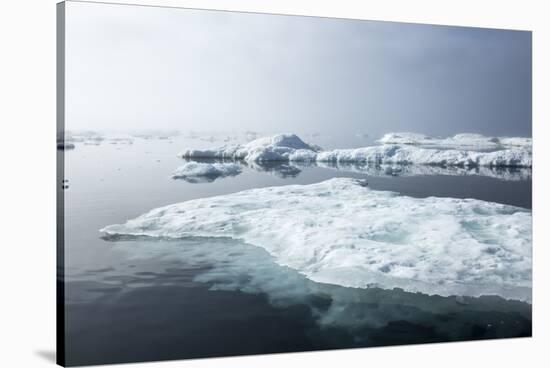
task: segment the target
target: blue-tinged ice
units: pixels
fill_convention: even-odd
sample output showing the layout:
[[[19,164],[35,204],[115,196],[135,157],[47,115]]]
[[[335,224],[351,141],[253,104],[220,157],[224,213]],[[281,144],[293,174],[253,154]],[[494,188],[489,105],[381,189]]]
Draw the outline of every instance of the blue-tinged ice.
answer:
[[[308,185],[292,185],[253,189],[226,195],[193,200],[156,209],[123,224],[107,226],[101,230],[104,234],[176,238],[205,237],[232,238],[265,249],[280,266],[290,267],[316,282],[359,288],[379,287],[385,289],[401,288],[407,291],[427,294],[476,296],[485,295],[497,295],[509,299],[531,301],[532,220],[531,211],[517,207],[472,199],[440,198],[436,197],[414,198],[400,195],[394,192],[371,190],[358,180],[346,178],[336,178],[319,183]]]

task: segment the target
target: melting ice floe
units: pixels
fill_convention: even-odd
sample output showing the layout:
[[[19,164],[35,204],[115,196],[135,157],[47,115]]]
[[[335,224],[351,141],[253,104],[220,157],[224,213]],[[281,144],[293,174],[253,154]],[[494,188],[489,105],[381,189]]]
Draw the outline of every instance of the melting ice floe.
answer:
[[[338,178],[311,185],[295,185],[254,189],[226,195],[189,201],[156,209],[124,224],[108,226],[101,230],[104,234],[158,237],[162,238],[223,237],[236,239],[266,249],[279,265],[293,268],[313,281],[360,288],[378,287],[388,289],[397,287],[410,291],[428,294],[477,296],[482,295],[498,295],[504,298],[531,301],[531,212],[520,208],[477,200],[429,197],[420,199],[402,196],[392,192],[370,190],[354,179]]]
[[[507,335],[519,334],[525,324],[525,318],[530,320],[531,308],[528,304],[491,297],[478,298],[429,296],[424,294],[374,288],[363,289],[342,287],[337,285],[313,282],[293,269],[278,266],[264,249],[226,238],[197,238],[177,239],[172,241],[122,237],[106,237],[116,242],[116,249],[126,253],[124,259],[132,263],[131,274],[124,277],[115,278],[121,269],[109,271],[102,282],[118,286],[124,285],[129,288],[161,285],[166,286],[170,285],[188,287],[189,277],[195,282],[207,284],[210,290],[238,291],[265,296],[274,307],[308,306],[319,325],[357,330],[356,338],[369,338],[364,328],[383,328],[393,321],[407,322],[416,325],[432,326],[443,336],[469,337],[467,329],[456,329],[457,323],[477,324],[483,326],[496,320],[494,328],[507,330]],[[95,280],[97,275],[88,273],[77,278]],[[98,297],[95,292],[91,297]],[[491,328],[491,333],[497,332]]]
[[[417,133],[401,132],[399,133],[386,133],[383,137],[377,141],[384,144],[398,144],[417,145],[438,146],[461,147],[496,148],[500,146],[508,146],[531,147],[533,139],[525,137],[489,137],[478,134],[470,133],[462,133],[446,138],[437,138]]]
[[[220,177],[235,176],[241,173],[241,166],[234,163],[215,163],[193,162],[188,162],[179,167],[171,174],[174,179],[182,179],[192,183],[211,182]]]
[[[189,159],[206,158],[241,160],[252,162],[277,161],[316,162],[359,163],[388,164],[406,164],[475,167],[481,166],[492,167],[532,167],[532,154],[530,150],[525,148],[512,148],[489,152],[481,152],[464,150],[423,148],[409,145],[383,145],[352,149],[339,149],[324,151],[318,148],[307,144],[294,134],[281,134],[270,137],[261,138],[245,144],[227,145],[210,149],[191,149],[181,152],[178,156]]]

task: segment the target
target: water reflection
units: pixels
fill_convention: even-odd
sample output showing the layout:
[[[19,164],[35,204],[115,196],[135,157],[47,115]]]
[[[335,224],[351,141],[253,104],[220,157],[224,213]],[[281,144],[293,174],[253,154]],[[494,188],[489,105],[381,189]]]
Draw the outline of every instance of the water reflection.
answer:
[[[267,162],[242,162],[243,165],[258,172],[268,173],[283,179],[297,177],[301,172],[304,166],[300,167],[291,163],[286,162],[274,161],[269,161]]]
[[[528,168],[502,167],[471,167],[449,166],[423,165],[379,165],[321,162],[314,164],[321,167],[350,172],[365,174],[371,176],[484,176],[509,181],[514,181],[531,180],[532,169]]]
[[[531,180],[532,174],[532,168],[506,167],[471,167],[449,166],[423,165],[412,165],[388,164],[382,165],[363,163],[311,162],[287,162],[279,161],[253,162],[211,159],[204,159],[198,160],[186,160],[186,162],[219,163],[238,163],[243,166],[262,173],[268,173],[281,178],[291,178],[296,177],[305,169],[316,167],[357,174],[363,174],[368,176],[383,177],[402,177],[425,176],[476,176],[493,178],[506,181],[520,181]],[[216,176],[212,176],[195,177],[192,181],[186,180],[193,183],[202,182],[210,182],[220,177],[224,177],[222,175]],[[240,174],[236,172],[233,176]]]

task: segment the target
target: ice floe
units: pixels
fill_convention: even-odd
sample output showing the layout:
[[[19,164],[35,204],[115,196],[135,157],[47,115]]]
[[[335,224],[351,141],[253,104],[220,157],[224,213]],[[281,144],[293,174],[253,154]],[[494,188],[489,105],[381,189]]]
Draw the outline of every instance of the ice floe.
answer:
[[[388,133],[378,140],[379,143],[386,144],[428,145],[426,146],[454,147],[487,148],[498,148],[504,146],[508,146],[531,147],[533,139],[525,137],[489,137],[473,133],[462,133],[446,138],[437,138],[417,133],[401,132],[399,133]]]
[[[337,178],[310,185],[294,185],[254,189],[231,194],[189,201],[156,209],[124,224],[107,226],[101,230],[106,235],[146,236],[160,238],[219,237],[236,239],[265,249],[279,265],[292,268],[313,281],[357,288],[379,287],[385,289],[401,288],[407,291],[427,294],[476,296],[485,295],[497,295],[504,298],[531,301],[531,212],[517,207],[471,199],[437,198],[415,198],[403,196],[393,192],[370,190],[359,181],[347,178]]]
[[[85,131],[68,131],[63,135],[61,135],[65,142],[78,143],[83,143],[87,145],[98,145],[105,139],[103,135],[97,132],[84,130]]]
[[[301,161],[314,160],[316,153],[315,147],[309,145],[304,142],[297,136],[293,134],[280,134],[270,137],[265,137],[257,139],[245,144],[227,145],[211,149],[191,149],[182,151],[178,156],[185,158],[211,158],[228,159],[252,161]]]
[[[385,164],[405,164],[474,167],[480,166],[495,167],[532,167],[532,154],[530,150],[522,147],[505,149],[489,152],[484,152],[465,150],[424,148],[411,145],[383,145],[352,149],[339,149],[323,151],[318,147],[307,144],[294,134],[281,134],[270,137],[260,138],[245,144],[227,145],[210,149],[190,149],[182,151],[178,156],[189,159],[201,159],[210,158],[240,160],[252,162],[278,161],[333,162],[343,162]]]
[[[125,259],[132,263],[131,272],[126,276],[113,280],[120,270],[101,270],[106,284],[133,288],[143,286],[167,285],[174,286],[188,285],[190,274],[193,282],[207,284],[211,290],[238,291],[250,294],[259,294],[267,298],[270,304],[277,308],[284,308],[298,305],[309,308],[317,324],[328,327],[343,327],[354,335],[354,339],[369,339],[371,332],[379,335],[380,329],[389,328],[394,321],[434,326],[436,332],[445,336],[468,337],[471,329],[456,329],[457,323],[484,326],[496,319],[500,322],[495,324],[489,332],[494,333],[499,328],[517,336],[528,322],[530,327],[531,308],[530,304],[493,297],[474,298],[461,296],[453,297],[430,296],[418,293],[409,293],[399,289],[387,290],[376,288],[361,289],[344,287],[337,285],[313,282],[295,270],[277,265],[267,251],[240,241],[223,238],[196,238],[178,239],[172,241],[114,236],[104,238],[113,242],[117,250],[125,253]],[[98,272],[78,276],[78,280],[96,280]]]
[[[117,144],[124,145],[131,145],[134,143],[134,139],[132,137],[120,136],[122,137],[116,136],[112,136],[114,137],[109,137],[106,139],[110,144],[115,145],[119,145]]]
[[[532,167],[532,155],[531,151],[523,148],[513,148],[489,152],[484,152],[464,150],[446,149],[438,149],[422,148],[414,146],[402,145],[382,145],[353,149],[341,149],[319,152],[315,158],[316,161],[333,162],[345,162],[364,163],[385,164],[428,165],[474,167],[478,166],[497,167]]]
[[[188,162],[177,168],[172,174],[172,178],[177,179],[182,179],[191,183],[198,183],[211,182],[221,177],[235,176],[241,173],[241,166],[235,163],[216,163],[194,162]]]

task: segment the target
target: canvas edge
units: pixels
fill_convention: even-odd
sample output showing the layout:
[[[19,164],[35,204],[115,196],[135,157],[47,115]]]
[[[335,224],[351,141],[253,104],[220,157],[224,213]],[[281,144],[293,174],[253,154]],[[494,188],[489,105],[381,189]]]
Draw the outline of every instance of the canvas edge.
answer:
[[[65,314],[65,296],[64,281],[65,253],[64,198],[63,182],[65,175],[65,151],[56,148],[56,363],[64,367],[66,363],[65,350]],[[65,128],[65,16],[66,6],[65,2],[56,3],[56,147],[57,141],[60,137],[64,140]]]

